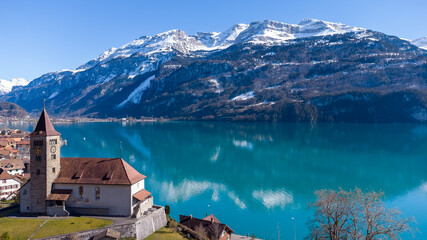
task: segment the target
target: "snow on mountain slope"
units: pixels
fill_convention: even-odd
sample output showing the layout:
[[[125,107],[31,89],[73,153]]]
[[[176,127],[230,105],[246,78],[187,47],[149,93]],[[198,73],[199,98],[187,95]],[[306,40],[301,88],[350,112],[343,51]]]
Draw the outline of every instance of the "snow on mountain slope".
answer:
[[[201,32],[194,35],[196,39],[209,48],[217,47],[218,48],[224,48],[230,46],[231,44],[248,42],[256,44],[272,44],[283,43],[289,40],[300,38],[338,34],[342,34],[350,32],[365,32],[365,29],[356,27],[352,27],[341,23],[335,23],[313,19],[306,19],[297,24],[288,24],[270,20],[253,22],[249,24],[236,24],[231,28],[221,33],[214,32],[208,33]]]
[[[6,94],[10,92],[14,86],[24,86],[28,84],[29,82],[29,81],[23,78],[15,78],[11,80],[8,80],[0,79],[0,95],[2,95]]]
[[[37,111],[43,98],[54,114],[74,116],[113,117],[131,116],[135,117],[148,116],[178,119],[217,119],[289,121],[424,121],[427,103],[417,99],[427,92],[424,76],[426,56],[424,51],[406,41],[383,33],[314,19],[308,19],[296,24],[288,24],[275,21],[263,21],[235,25],[222,32],[212,32],[189,35],[179,30],[174,30],[152,36],[144,36],[120,47],[112,48],[75,70],[64,70],[45,74],[24,87],[17,87],[1,99],[19,104],[31,112]],[[406,106],[398,105],[403,97],[414,100]],[[388,107],[393,107],[394,115],[390,118]],[[369,110],[373,104],[377,107],[374,111]]]
[[[229,46],[234,43],[239,34],[248,28],[250,26],[247,24],[237,24],[223,32],[220,33],[216,32],[205,33],[201,32],[197,33],[193,36],[198,40],[206,46],[211,48],[213,47],[224,48]]]
[[[322,36],[338,34],[342,34],[350,32],[364,32],[365,29],[357,27],[353,27],[340,23],[335,23],[314,19],[305,19],[297,25],[299,25],[296,32],[294,33],[296,38],[307,37],[318,36]]]
[[[307,19],[298,24],[288,24],[269,20],[249,23],[251,24],[237,24],[222,32],[198,33],[194,35],[187,35],[184,31],[178,30],[172,30],[152,36],[143,36],[133,41],[118,48],[112,48],[106,51],[96,58],[79,67],[75,70],[63,70],[52,73],[47,73],[29,84],[33,87],[49,82],[54,81],[61,85],[71,86],[78,83],[80,79],[84,79],[89,84],[103,84],[108,82],[117,77],[135,76],[156,70],[162,64],[169,61],[178,53],[186,56],[195,57],[200,53],[208,54],[217,50],[225,49],[234,44],[239,43],[246,43],[266,45],[287,43],[285,42],[298,38],[317,36],[322,36],[352,32],[357,33],[366,32],[363,28],[352,27],[339,23],[334,23],[312,19]]]
[[[425,37],[414,40],[411,41],[411,43],[425,50],[427,50],[427,36]]]
[[[98,57],[79,68],[82,70],[88,69],[98,64],[106,63],[113,59],[125,58],[135,54],[151,55],[157,53],[171,52],[175,50],[185,54],[190,54],[196,51],[209,51],[226,48],[233,44],[238,43],[249,42],[259,44],[280,43],[292,39],[305,37],[330,35],[351,32],[361,32],[365,30],[361,28],[352,27],[339,23],[334,23],[313,19],[307,19],[298,24],[288,24],[269,20],[256,22],[249,24],[237,24],[221,33],[217,32],[210,32],[208,33],[200,32],[193,35],[187,35],[184,31],[178,30],[173,30],[158,34],[154,36],[143,36],[133,41],[118,48],[112,48],[106,51]]]
[[[204,50],[208,48],[192,36],[189,36],[184,32],[180,30],[172,30],[152,36],[144,36],[129,43],[119,48],[112,48],[106,51],[97,58],[82,66],[78,69],[87,69],[101,63],[106,63],[112,59],[129,57],[134,54],[140,54],[149,56],[157,53],[168,52],[175,50],[185,54],[187,54],[192,51]]]
[[[239,35],[236,41],[243,42],[249,42],[257,44],[277,44],[284,43],[292,39],[319,36],[323,36],[348,33],[348,32],[361,33],[365,32],[366,30],[362,28],[348,26],[340,23],[334,23],[313,19],[306,19],[298,24],[289,24],[268,20],[261,22],[252,22],[249,27]]]
[[[140,102],[142,94],[143,94],[144,90],[146,90],[150,85],[150,81],[156,76],[152,75],[154,76],[151,76],[145,80],[128,96],[126,100],[117,105],[117,109],[120,109],[124,107],[127,103],[131,102],[135,104],[137,104]]]

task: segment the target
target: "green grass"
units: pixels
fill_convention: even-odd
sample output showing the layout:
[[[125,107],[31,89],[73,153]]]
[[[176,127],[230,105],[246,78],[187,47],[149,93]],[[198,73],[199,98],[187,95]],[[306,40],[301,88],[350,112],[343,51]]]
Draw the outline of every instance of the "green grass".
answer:
[[[167,228],[165,227],[160,229],[146,238],[144,239],[147,240],[186,240],[186,238],[185,238],[178,233],[172,232],[174,231],[170,228]]]
[[[45,219],[19,219],[3,217],[1,218],[0,219],[0,237],[3,233],[8,232],[13,237],[11,238],[18,240],[23,239],[27,239],[37,228],[37,227],[45,221]]]
[[[108,226],[112,224],[111,220],[93,218],[81,217],[72,217],[74,218],[60,219],[51,219],[38,230],[32,239],[40,238],[44,237],[64,234],[89,230]]]

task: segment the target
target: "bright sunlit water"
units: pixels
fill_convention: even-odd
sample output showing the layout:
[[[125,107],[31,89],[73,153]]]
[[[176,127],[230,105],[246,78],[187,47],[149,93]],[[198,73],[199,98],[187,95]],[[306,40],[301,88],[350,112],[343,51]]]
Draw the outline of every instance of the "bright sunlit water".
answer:
[[[314,201],[314,191],[318,189],[359,188],[385,192],[385,201],[389,207],[397,207],[407,216],[415,216],[420,232],[427,232],[427,126],[406,124],[347,124],[247,123],[168,122],[131,123],[107,123],[56,124],[56,128],[69,143],[62,148],[62,157],[120,157],[120,141],[123,149],[122,157],[136,169],[147,176],[146,187],[153,194],[156,205],[171,205],[171,215],[176,219],[182,214],[201,218],[212,213],[239,234],[255,233],[257,237],[276,240],[280,228],[280,239],[293,239],[295,228],[297,239],[302,239],[307,233],[306,222],[313,213],[307,209],[307,204]],[[15,124],[15,127],[32,130],[32,126]],[[423,235],[419,233],[416,238],[422,239]]]

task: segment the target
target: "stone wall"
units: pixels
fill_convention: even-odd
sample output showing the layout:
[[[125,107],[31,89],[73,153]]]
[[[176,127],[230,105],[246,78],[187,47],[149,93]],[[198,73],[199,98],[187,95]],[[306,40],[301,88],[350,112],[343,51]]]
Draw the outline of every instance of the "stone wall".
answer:
[[[166,225],[167,221],[165,213],[163,207],[157,206],[153,206],[154,210],[150,211],[150,214],[144,216],[138,219],[135,219],[134,223],[125,224],[102,228],[76,233],[67,234],[44,238],[41,240],[68,240],[72,239],[87,240],[91,239],[94,236],[109,229],[120,232],[121,238],[128,237],[135,237],[139,240],[141,240],[145,238]]]
[[[153,198],[154,197],[150,196],[148,198],[141,202],[137,203],[135,207],[134,208],[133,213],[133,217],[140,218],[146,213],[149,209],[153,207]]]
[[[64,206],[47,206],[47,215],[52,216],[68,216],[70,215],[68,211],[66,211]]]
[[[30,196],[31,198],[30,189],[31,191],[30,185],[31,184],[27,183],[19,190],[20,202],[20,212],[23,213],[27,213],[31,212],[30,205],[31,207],[31,201]]]
[[[107,208],[96,208],[90,207],[86,208],[82,207],[68,207],[68,205],[66,209],[72,214],[75,215],[80,215],[99,216],[109,216],[109,209]]]
[[[167,222],[166,215],[163,207],[155,206],[154,206],[156,209],[152,211],[149,215],[142,217],[136,222],[136,235],[138,240],[143,239],[147,237],[156,231],[165,226],[166,226]]]

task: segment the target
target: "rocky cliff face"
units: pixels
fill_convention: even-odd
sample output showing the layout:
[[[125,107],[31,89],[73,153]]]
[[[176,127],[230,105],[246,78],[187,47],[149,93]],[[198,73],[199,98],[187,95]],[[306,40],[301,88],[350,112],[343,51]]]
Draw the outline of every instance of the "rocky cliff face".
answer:
[[[406,122],[427,122],[427,52],[402,39],[370,30],[317,20],[307,19],[296,25],[267,21],[236,25],[221,33],[200,33],[190,36],[178,29],[150,37],[145,36],[119,48],[113,48],[75,70],[66,70],[46,74],[23,87],[17,87],[4,98],[17,103],[30,111],[38,111],[44,97],[49,110],[58,115],[103,117],[108,116],[161,117],[179,119],[210,120],[283,121]]]

